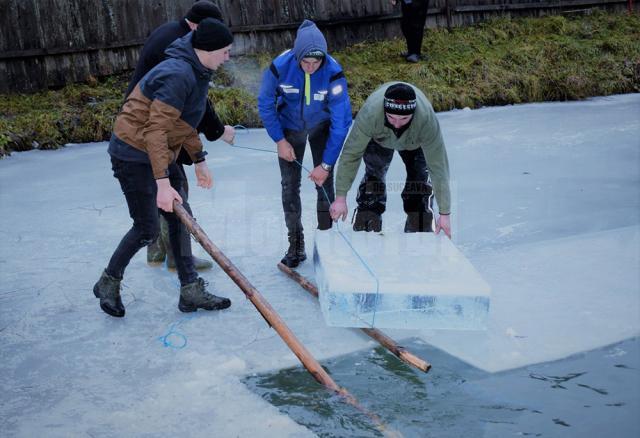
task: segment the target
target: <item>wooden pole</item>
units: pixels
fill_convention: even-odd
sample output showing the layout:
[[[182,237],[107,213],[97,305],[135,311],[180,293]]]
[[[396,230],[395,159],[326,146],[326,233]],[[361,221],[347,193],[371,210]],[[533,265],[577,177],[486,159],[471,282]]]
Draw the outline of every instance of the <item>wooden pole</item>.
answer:
[[[261,294],[209,238],[199,225],[180,203],[174,200],[174,212],[200,244],[239,287],[268,323],[280,336],[316,381],[340,396],[351,405],[369,417],[379,430],[390,436],[397,436],[395,431],[387,429],[378,416],[368,411],[358,403],[356,399],[345,389],[338,386],[304,346],[298,340],[282,319]]]
[[[392,339],[382,332],[376,329],[370,328],[361,328],[361,330],[369,336],[377,341],[400,359],[406,363],[417,368],[426,373],[431,369],[431,364],[409,352],[403,347],[399,345]],[[318,291],[316,286],[303,276],[281,263],[279,263],[278,268],[299,284],[312,295],[317,298],[319,297]]]

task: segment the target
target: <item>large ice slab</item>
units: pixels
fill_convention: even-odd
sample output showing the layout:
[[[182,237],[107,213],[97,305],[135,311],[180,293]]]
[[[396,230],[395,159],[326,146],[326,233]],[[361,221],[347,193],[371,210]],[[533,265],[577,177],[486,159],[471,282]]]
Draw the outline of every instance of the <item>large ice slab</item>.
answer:
[[[471,264],[446,236],[429,233],[369,233],[331,230],[316,233],[314,255],[316,281],[319,289],[321,308],[326,322],[329,326],[398,328],[407,329],[448,329],[481,330],[486,328],[490,301],[490,288]]]

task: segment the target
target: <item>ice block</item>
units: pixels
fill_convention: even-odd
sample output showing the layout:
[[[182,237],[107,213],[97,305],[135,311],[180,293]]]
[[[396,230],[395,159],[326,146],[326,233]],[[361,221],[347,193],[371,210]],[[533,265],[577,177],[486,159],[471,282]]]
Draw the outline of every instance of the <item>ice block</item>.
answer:
[[[486,329],[490,302],[490,288],[473,266],[446,236],[432,233],[376,233],[345,231],[339,232],[334,229],[316,233],[314,251],[314,265],[322,312],[327,325],[343,327],[370,327],[412,329],[445,329],[478,330]]]

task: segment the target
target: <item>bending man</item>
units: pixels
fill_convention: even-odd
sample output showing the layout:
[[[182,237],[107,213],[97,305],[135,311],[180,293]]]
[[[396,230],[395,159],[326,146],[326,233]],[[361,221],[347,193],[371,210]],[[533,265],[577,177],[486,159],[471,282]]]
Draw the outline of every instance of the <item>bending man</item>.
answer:
[[[404,232],[421,231],[431,231],[431,212],[429,203],[416,202],[416,199],[430,198],[430,192],[424,194],[424,188],[428,183],[430,173],[440,214],[435,227],[436,234],[442,230],[451,238],[449,171],[448,159],[437,118],[429,101],[421,91],[411,84],[397,82],[385,84],[369,96],[355,119],[353,127],[344,145],[340,159],[336,179],[336,199],[330,210],[332,219],[346,218],[348,213],[346,195],[351,187],[363,156],[367,167],[363,183],[374,181],[368,190],[373,199],[378,201],[378,209],[371,208],[364,211],[369,217],[360,220],[365,226],[354,230],[380,231],[382,213],[386,204],[385,178],[394,150],[399,152],[408,169],[414,169],[414,175],[408,176],[403,195],[405,210],[408,214]],[[358,215],[364,214],[359,204]]]

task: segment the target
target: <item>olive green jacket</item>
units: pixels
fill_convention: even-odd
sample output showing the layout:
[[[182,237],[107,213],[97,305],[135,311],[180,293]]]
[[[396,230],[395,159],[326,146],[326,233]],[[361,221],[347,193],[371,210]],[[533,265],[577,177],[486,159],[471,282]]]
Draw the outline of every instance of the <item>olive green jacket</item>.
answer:
[[[372,139],[381,146],[396,150],[414,150],[422,146],[430,175],[440,214],[450,214],[449,164],[447,155],[438,121],[430,102],[418,88],[410,84],[416,92],[417,106],[409,128],[398,139],[390,128],[385,125],[385,116],[383,104],[385,90],[395,82],[390,82],[383,85],[369,96],[358,113],[351,130],[345,142],[339,159],[336,177],[336,196],[345,196],[351,187],[370,139]]]

